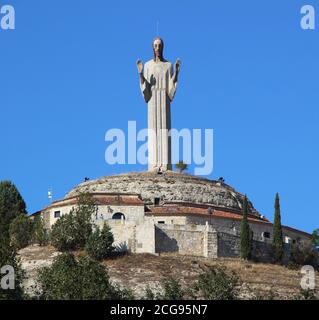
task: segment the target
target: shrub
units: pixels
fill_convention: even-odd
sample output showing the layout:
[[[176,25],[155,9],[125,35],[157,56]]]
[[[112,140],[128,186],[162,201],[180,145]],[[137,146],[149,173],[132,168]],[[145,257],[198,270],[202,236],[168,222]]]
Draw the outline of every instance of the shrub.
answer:
[[[24,214],[20,214],[14,219],[10,225],[9,231],[10,239],[11,244],[18,250],[23,248],[29,245],[31,238],[32,227],[32,223],[30,219],[25,215]]]
[[[14,284],[14,289],[5,290],[0,287],[0,300],[20,300],[26,297],[24,293],[22,288],[22,284],[24,277],[24,273],[21,267],[20,262],[16,255],[16,250],[9,243],[8,239],[2,234],[0,234],[0,267],[8,265],[13,267],[15,273]]]
[[[9,181],[1,181],[0,184],[0,234],[4,235],[5,237],[9,238],[9,228],[12,221],[18,216],[22,214],[26,214],[26,205],[21,195],[17,189],[14,184]]]
[[[249,294],[250,292],[249,300],[279,300],[280,298],[279,294],[272,289],[272,288],[268,290],[252,289],[249,288]]]
[[[164,280],[162,286],[164,290],[163,294],[158,297],[159,298],[165,300],[183,300],[184,293],[181,286],[180,282],[178,280],[171,277],[167,278],[169,279]]]
[[[238,298],[238,291],[236,287],[239,283],[239,277],[234,273],[227,274],[222,267],[218,266],[216,267],[212,267],[207,271],[199,275],[197,280],[193,287],[193,295],[198,298],[203,298],[207,300],[233,300]]]
[[[156,299],[156,295],[149,286],[148,284],[145,290],[145,298],[144,296],[143,300],[154,300]]]
[[[43,218],[40,216],[36,216],[32,224],[32,234],[31,239],[32,237],[32,242],[35,243],[39,244],[41,246],[46,245],[48,242],[48,234],[44,227],[44,225]]]
[[[292,247],[290,257],[290,263],[300,266],[307,265],[311,265],[315,268],[319,268],[319,260],[318,253],[315,249],[312,243],[308,242],[304,242],[306,243],[301,243],[292,245]]]
[[[107,224],[104,224],[104,225],[101,231],[98,227],[91,235],[88,239],[85,249],[90,257],[99,261],[100,261],[107,258],[111,256],[114,251],[113,242],[114,242],[114,238],[110,228]]]
[[[96,261],[86,256],[82,257],[77,261],[72,253],[64,253],[56,257],[51,267],[45,267],[39,271],[37,280],[40,292],[40,298],[47,300],[89,300],[128,299],[133,297],[128,290],[122,290],[115,286],[111,283],[106,269]]]
[[[71,250],[82,249],[85,247],[86,243],[92,232],[92,216],[96,211],[96,207],[91,196],[87,194],[81,194],[78,199],[78,206],[72,209],[70,213],[62,216],[53,226],[51,232],[51,241],[52,245],[56,247],[60,251],[67,251]]]
[[[184,291],[183,291],[180,283],[179,280],[172,278],[174,277],[169,277],[165,279],[164,279],[161,284],[159,289],[157,290],[153,290],[147,285],[145,289],[145,295],[142,300],[183,300],[184,298]]]
[[[318,296],[317,295],[316,290],[306,289],[300,289],[300,292],[298,296],[297,295],[298,300],[318,300]]]
[[[52,227],[50,236],[51,240],[51,244],[55,247],[60,251],[74,250],[78,247],[77,238],[77,233],[75,229],[75,214],[73,209],[69,214],[62,216]]]

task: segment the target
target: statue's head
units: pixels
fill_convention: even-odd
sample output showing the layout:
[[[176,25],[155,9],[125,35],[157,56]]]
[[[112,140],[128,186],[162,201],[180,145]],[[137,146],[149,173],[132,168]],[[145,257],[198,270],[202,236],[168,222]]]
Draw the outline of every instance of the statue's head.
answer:
[[[158,58],[162,61],[164,60],[163,56],[164,44],[163,40],[159,37],[157,37],[153,40],[152,47],[153,47],[154,59]]]

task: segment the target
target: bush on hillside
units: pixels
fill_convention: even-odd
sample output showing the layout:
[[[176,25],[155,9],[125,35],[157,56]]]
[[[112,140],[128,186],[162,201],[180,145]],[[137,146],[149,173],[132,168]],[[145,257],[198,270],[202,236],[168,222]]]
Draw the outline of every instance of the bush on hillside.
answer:
[[[40,245],[41,246],[47,245],[49,240],[48,231],[45,229],[44,224],[43,218],[40,216],[36,216],[32,223],[32,233],[31,237],[32,243],[35,243]]]
[[[198,278],[193,287],[193,296],[197,298],[203,298],[207,300],[234,300],[238,298],[238,292],[237,287],[239,284],[239,280],[238,276],[234,273],[226,273],[224,269],[219,266],[214,267],[210,267],[208,271],[201,273]]]
[[[290,264],[292,264],[298,266],[310,265],[318,269],[319,267],[319,256],[312,243],[308,242],[304,243],[300,243],[292,245],[292,247],[290,257]]]
[[[94,231],[88,239],[87,243],[85,248],[89,256],[94,259],[100,261],[107,258],[111,257],[114,251],[113,242],[114,242],[114,238],[110,228],[106,223],[101,230],[98,228]]]
[[[32,221],[24,214],[20,214],[11,222],[9,230],[10,242],[13,247],[17,250],[19,250],[29,245],[30,241],[31,241],[32,225]]]
[[[83,249],[86,244],[88,239],[92,233],[92,215],[96,213],[96,207],[93,201],[93,198],[88,194],[81,194],[78,199],[78,206],[72,209],[68,214],[64,215],[53,225],[50,236],[52,245],[60,251],[68,251],[72,250]]]
[[[98,300],[121,299],[132,299],[133,297],[129,290],[122,290],[115,286],[111,283],[106,269],[96,261],[86,256],[78,259],[77,261],[72,253],[64,253],[56,257],[51,267],[45,267],[39,271],[37,281],[41,299],[49,300]]]

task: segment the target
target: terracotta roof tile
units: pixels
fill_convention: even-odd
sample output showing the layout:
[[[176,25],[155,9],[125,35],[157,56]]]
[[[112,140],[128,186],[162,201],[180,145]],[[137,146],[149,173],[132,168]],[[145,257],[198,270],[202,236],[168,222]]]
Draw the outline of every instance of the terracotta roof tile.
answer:
[[[144,203],[139,196],[140,195],[131,195],[111,194],[92,194],[94,200],[97,205],[123,205],[140,206],[144,206]],[[75,196],[69,198],[54,202],[49,206],[45,209],[71,205],[76,205],[77,203],[77,197]]]
[[[146,214],[151,215],[153,214],[158,215],[181,215],[188,214],[197,215],[210,216],[207,208],[192,207],[180,206],[150,206],[149,209],[150,211]],[[234,213],[218,210],[213,210],[212,217],[219,217],[232,219],[241,220],[243,215]],[[249,214],[248,219],[249,221],[269,223],[268,219],[263,218],[259,218]]]

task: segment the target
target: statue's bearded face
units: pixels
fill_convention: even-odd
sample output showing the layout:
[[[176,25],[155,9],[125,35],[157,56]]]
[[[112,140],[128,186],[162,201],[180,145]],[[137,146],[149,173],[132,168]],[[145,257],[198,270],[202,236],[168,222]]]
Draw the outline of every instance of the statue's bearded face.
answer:
[[[163,44],[162,40],[157,38],[157,39],[154,40],[153,45],[153,49],[155,57],[162,58],[163,56]]]

